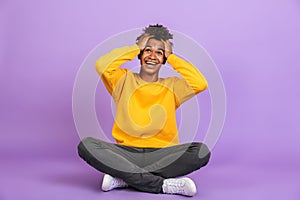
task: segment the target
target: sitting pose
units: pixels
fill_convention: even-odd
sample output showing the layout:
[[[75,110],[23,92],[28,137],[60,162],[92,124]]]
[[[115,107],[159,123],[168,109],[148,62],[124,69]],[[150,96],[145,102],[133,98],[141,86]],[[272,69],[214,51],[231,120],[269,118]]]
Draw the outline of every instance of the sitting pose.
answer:
[[[106,88],[112,97],[116,107],[116,113],[112,133],[117,143],[111,143],[88,137],[83,139],[78,146],[78,152],[81,158],[96,169],[104,173],[101,190],[105,191],[129,186],[141,191],[155,193],[179,194],[187,196],[192,196],[196,194],[196,186],[192,179],[183,176],[188,174],[206,165],[210,157],[210,151],[204,143],[194,142],[183,144],[179,142],[176,120],[176,110],[181,104],[207,88],[207,82],[204,76],[190,63],[172,53],[172,42],[173,36],[166,27],[156,24],[145,28],[134,45],[114,49],[109,53],[99,58],[96,62],[96,68]],[[180,74],[181,78],[176,76],[165,78],[159,78],[159,70],[167,61],[174,70]],[[141,65],[139,73],[134,73],[125,68],[119,68],[126,62],[132,60],[138,55]]]

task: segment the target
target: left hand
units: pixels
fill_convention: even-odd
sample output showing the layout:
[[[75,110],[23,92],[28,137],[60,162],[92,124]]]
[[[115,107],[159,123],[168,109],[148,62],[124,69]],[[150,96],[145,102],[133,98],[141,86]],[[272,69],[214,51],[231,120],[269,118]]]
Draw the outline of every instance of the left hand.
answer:
[[[171,42],[167,40],[168,41],[163,41],[165,50],[165,55],[167,59],[169,55],[172,54],[172,47]]]

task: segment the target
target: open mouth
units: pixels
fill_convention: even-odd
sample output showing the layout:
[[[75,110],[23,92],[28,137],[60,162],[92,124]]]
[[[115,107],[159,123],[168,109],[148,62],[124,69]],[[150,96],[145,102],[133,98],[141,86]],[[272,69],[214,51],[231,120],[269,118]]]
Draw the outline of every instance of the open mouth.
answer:
[[[153,62],[149,61],[148,61],[144,63],[148,64],[146,65],[150,65],[154,66],[158,64],[158,63]]]

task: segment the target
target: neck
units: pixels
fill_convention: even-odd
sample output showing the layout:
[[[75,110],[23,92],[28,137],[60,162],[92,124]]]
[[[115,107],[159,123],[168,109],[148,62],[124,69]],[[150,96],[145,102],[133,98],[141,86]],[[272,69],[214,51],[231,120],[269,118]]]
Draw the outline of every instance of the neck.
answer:
[[[142,79],[147,82],[156,82],[158,79],[158,74],[154,74],[152,75],[146,74],[142,72],[140,72],[139,75],[141,78]]]

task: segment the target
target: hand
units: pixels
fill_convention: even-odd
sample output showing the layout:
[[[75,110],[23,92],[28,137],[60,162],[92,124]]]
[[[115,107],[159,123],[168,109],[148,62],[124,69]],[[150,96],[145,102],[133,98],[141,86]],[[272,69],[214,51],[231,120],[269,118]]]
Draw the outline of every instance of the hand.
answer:
[[[148,41],[151,36],[150,34],[145,34],[143,35],[138,39],[137,44],[142,52],[143,49],[144,50],[145,47]]]
[[[165,49],[165,55],[167,59],[169,55],[172,54],[172,46],[171,42],[167,40],[168,41],[163,41]]]

